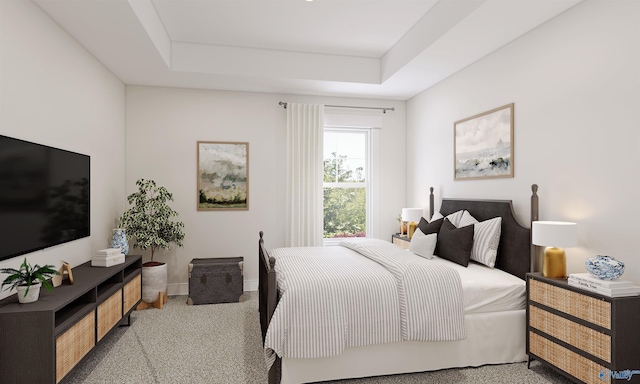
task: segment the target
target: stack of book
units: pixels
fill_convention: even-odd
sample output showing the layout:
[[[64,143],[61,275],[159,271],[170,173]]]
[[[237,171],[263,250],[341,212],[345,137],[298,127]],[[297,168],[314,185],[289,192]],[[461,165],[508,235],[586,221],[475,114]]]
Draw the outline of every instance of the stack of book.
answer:
[[[574,273],[569,275],[567,284],[607,296],[612,297],[617,297],[636,296],[640,294],[640,287],[635,285],[631,281],[623,280],[603,280],[595,277],[588,273]]]
[[[107,248],[109,249],[98,250],[92,258],[91,261],[91,265],[95,267],[108,267],[124,263],[125,257],[120,248]]]

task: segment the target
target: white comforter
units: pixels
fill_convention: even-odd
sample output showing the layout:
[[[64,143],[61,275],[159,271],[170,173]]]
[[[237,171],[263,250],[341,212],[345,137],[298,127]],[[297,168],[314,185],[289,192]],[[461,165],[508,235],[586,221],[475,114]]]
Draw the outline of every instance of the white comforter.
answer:
[[[416,341],[449,341],[465,339],[462,289],[459,275],[453,269],[418,258],[386,241],[368,239],[346,242],[340,247],[283,248],[272,250],[270,255],[276,258],[276,269],[281,297],[270,323],[265,340],[265,353],[269,368],[275,359],[275,355],[292,358],[311,358],[337,356],[350,347],[411,340]]]
[[[464,314],[508,311],[513,310],[520,310],[526,308],[526,285],[524,280],[512,275],[497,268],[490,268],[481,264],[471,261],[467,267],[462,266],[441,258],[434,256],[430,263],[447,265],[455,270],[459,275],[461,279],[464,299]]]

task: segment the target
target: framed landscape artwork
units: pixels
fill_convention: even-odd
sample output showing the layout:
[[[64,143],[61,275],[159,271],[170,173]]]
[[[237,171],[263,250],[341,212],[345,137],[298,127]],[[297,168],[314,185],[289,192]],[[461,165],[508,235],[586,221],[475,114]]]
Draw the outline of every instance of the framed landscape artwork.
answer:
[[[249,142],[226,142],[198,141],[197,171],[198,211],[230,210],[248,210],[248,188]]]
[[[495,178],[506,178],[514,176],[514,151],[513,147],[514,105],[513,103],[461,120],[454,123],[454,180],[461,180]]]

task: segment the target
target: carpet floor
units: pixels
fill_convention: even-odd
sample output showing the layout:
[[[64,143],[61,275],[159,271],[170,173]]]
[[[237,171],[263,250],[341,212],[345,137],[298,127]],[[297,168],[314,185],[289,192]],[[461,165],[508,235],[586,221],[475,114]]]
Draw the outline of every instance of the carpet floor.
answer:
[[[261,336],[257,308],[257,292],[245,292],[245,301],[241,303],[190,306],[186,304],[187,296],[172,296],[162,310],[154,309],[133,312],[131,316],[131,326],[114,329],[69,376],[66,382],[72,384],[86,384],[155,383],[159,384],[206,383],[220,384],[267,383],[267,375],[261,343]],[[570,383],[566,379],[536,362],[532,362],[531,369],[527,369],[526,363],[485,366],[476,368],[452,369],[421,373],[336,381],[331,383],[350,384],[473,383]]]

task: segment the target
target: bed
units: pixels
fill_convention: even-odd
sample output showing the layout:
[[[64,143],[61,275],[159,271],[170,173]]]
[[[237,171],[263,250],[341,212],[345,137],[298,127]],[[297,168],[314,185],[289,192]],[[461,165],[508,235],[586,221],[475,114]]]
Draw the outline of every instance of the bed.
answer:
[[[526,361],[525,346],[525,274],[530,271],[532,250],[530,230],[521,224],[515,216],[510,200],[487,200],[443,199],[439,211],[444,217],[464,209],[480,222],[497,217],[501,217],[501,233],[494,269],[472,262],[466,268],[436,257],[428,262],[433,265],[448,265],[461,276],[463,337],[446,338],[451,341],[417,341],[418,339],[399,340],[382,338],[378,343],[364,342],[359,345],[345,345],[338,353],[334,351],[323,357],[301,358],[290,357],[288,353],[265,348],[267,357],[270,352],[275,361],[269,370],[269,383],[301,383],[435,370],[448,368],[519,362]],[[353,263],[372,270],[380,260],[362,260],[339,247],[293,248],[268,251],[264,243],[263,232],[259,234],[259,307],[263,341],[272,339],[273,333],[278,319],[274,314],[278,308],[281,316],[286,307],[278,306],[284,286],[282,281],[291,281],[292,272],[284,269],[286,259],[280,255],[325,252],[330,248],[345,254],[336,257],[353,257]],[[538,208],[537,186],[533,185],[531,200],[531,221],[537,220]],[[273,253],[279,254],[282,276],[276,275],[276,258]],[[327,274],[331,264],[326,264],[314,272]],[[433,188],[431,188],[430,205],[430,219],[433,214]],[[418,257],[408,252],[402,251],[404,255],[396,254],[400,258]],[[283,297],[289,299],[291,290],[287,288]],[[400,327],[404,332],[408,326],[404,323]],[[487,286],[483,281],[493,281]],[[385,279],[377,276],[376,281]],[[291,331],[285,328],[284,333]]]

